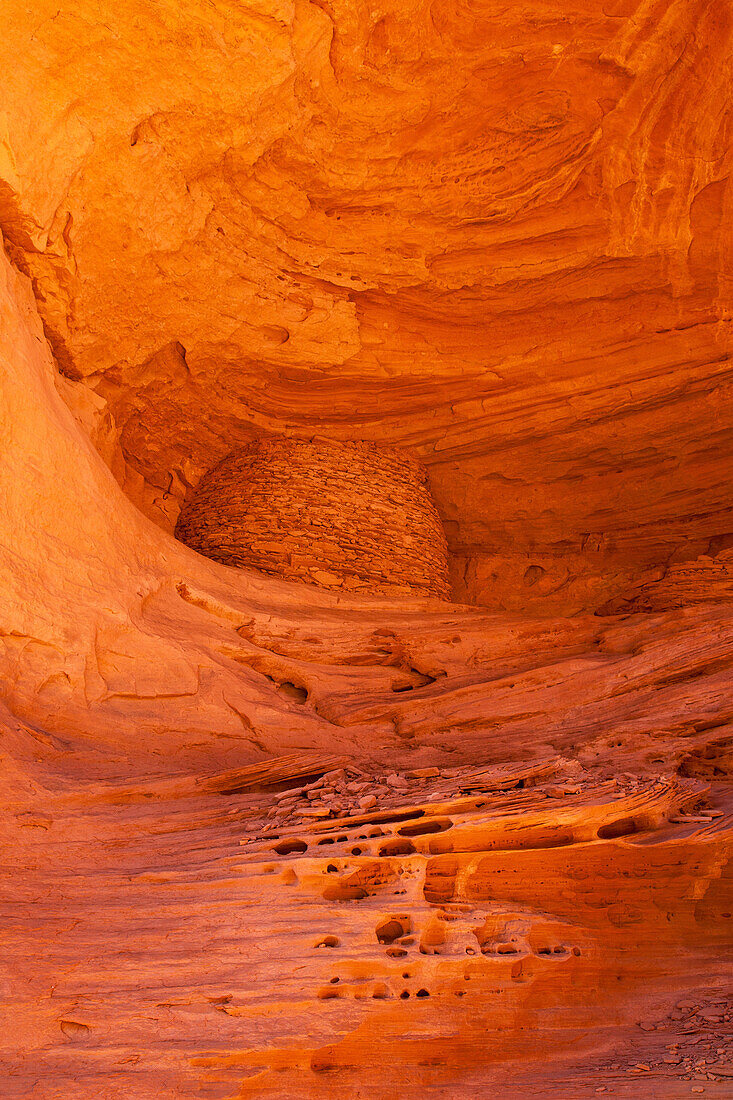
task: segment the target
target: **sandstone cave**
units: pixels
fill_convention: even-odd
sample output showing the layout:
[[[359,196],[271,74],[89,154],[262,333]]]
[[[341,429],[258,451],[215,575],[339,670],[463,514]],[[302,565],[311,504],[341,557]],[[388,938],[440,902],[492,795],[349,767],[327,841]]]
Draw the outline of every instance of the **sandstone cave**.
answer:
[[[0,732],[3,837],[0,1093],[2,1100],[585,1100],[733,1098],[733,366],[733,5],[724,0],[178,0],[4,0],[0,12]]]

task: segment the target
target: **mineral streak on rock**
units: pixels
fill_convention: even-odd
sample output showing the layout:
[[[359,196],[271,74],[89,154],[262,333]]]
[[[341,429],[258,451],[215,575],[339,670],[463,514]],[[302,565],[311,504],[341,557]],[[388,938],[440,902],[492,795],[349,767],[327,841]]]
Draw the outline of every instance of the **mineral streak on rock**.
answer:
[[[733,761],[732,13],[728,0],[602,0],[523,2],[130,0],[3,0],[0,40],[0,462],[0,1092],[3,1100],[478,1100],[675,1100],[732,1097]],[[352,542],[332,541],[320,575],[304,575],[284,481],[270,482],[282,528],[257,559],[215,561],[172,537],[202,501],[198,522],[215,519],[201,479],[232,451],[247,458],[250,495],[257,454],[299,455],[316,438],[320,454],[412,455],[426,468],[440,528],[415,465],[368,528],[360,509],[383,494],[383,462],[348,495]],[[396,538],[397,506],[422,521],[418,548]],[[313,500],[314,452],[297,472]],[[452,597],[446,588],[441,526],[447,538]]]
[[[427,476],[420,463],[407,453],[370,444],[276,438],[246,444],[223,459],[202,479],[180,513],[175,530],[176,537],[209,558],[233,566],[249,565],[265,572],[334,589],[430,595],[445,599],[449,594],[446,539],[427,486]]]

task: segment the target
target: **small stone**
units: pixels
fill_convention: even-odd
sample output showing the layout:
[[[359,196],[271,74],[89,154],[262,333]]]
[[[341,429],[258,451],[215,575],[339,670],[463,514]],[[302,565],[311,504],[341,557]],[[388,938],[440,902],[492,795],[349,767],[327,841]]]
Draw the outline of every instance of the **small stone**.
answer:
[[[386,784],[390,787],[399,789],[403,789],[409,786],[408,782],[401,776],[396,773],[390,773],[386,778]]]
[[[425,768],[413,769],[407,772],[407,777],[415,779],[422,779],[435,778],[440,776],[440,770],[436,767],[427,767]]]
[[[343,578],[333,573],[319,569],[310,569],[310,574],[316,582],[327,587],[334,586],[341,586],[343,583]]]
[[[365,790],[369,785],[367,782],[351,782],[346,785],[346,790],[350,793],[354,794],[358,794]]]
[[[642,1022],[638,1025],[642,1030],[646,1032],[650,1032],[656,1030],[656,1025],[652,1023],[646,1022]]]
[[[359,798],[359,805],[362,810],[367,810],[375,808],[377,805],[377,798],[372,794]]]
[[[691,1089],[692,1093],[701,1094],[705,1092],[705,1090],[703,1086],[693,1086]]]

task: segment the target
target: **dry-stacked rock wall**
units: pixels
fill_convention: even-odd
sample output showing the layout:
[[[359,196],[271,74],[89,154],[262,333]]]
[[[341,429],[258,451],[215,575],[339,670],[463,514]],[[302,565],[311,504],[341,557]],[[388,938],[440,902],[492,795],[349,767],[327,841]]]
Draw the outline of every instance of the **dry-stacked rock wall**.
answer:
[[[228,455],[203,478],[179,516],[175,534],[183,542],[208,557],[227,565],[252,567],[291,579],[338,589],[382,591],[398,589],[441,598],[450,597],[446,539],[427,484],[427,475],[420,462],[404,451],[366,443],[274,438],[252,441]]]

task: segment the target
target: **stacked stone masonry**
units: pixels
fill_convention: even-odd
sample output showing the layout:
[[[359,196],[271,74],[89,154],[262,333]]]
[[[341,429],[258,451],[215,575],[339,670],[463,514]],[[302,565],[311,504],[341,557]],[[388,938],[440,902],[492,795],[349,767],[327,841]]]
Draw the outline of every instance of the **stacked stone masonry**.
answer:
[[[264,572],[329,588],[372,591],[401,591],[449,599],[447,541],[420,462],[406,452],[369,443],[277,438],[260,439],[236,449],[205,475],[185,505],[176,524],[176,537],[201,554],[227,565],[252,567]]]

